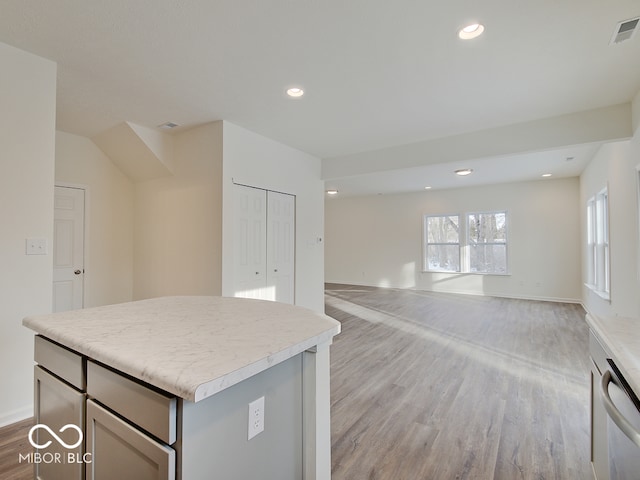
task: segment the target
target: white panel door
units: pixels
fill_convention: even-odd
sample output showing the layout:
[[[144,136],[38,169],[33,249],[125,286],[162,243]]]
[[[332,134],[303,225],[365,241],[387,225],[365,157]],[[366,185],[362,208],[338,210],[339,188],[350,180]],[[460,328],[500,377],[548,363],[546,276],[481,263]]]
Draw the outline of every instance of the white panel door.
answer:
[[[285,303],[294,304],[295,247],[295,196],[276,192],[267,191],[267,286],[273,294],[273,300]]]
[[[57,312],[83,308],[84,258],[84,205],[85,191],[81,189],[55,186],[54,211],[53,266],[53,311]]]
[[[234,297],[271,299],[272,293],[267,291],[266,276],[266,205],[267,198],[265,190],[238,185],[234,185]]]

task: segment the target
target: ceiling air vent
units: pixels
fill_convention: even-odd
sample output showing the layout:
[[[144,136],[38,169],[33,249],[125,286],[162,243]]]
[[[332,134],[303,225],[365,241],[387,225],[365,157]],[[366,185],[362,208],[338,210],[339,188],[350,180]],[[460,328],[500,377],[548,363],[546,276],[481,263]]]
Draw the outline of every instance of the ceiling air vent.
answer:
[[[640,21],[640,16],[629,20],[622,21],[617,24],[609,45],[618,44],[631,39],[635,34],[637,32]]]

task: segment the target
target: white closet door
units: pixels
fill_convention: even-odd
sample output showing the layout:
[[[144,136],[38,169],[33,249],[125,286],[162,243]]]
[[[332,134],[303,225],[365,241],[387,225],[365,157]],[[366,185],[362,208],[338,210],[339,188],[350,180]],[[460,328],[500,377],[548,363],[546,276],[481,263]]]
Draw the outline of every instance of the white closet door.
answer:
[[[265,190],[238,185],[234,185],[234,244],[233,248],[234,254],[234,296],[248,298],[267,298],[266,285],[266,202],[267,198]]]
[[[272,299],[279,302],[294,304],[295,242],[295,196],[276,192],[268,191],[267,196],[267,286],[272,295]]]
[[[270,300],[294,304],[295,243],[295,196],[241,185],[234,185],[234,296]]]

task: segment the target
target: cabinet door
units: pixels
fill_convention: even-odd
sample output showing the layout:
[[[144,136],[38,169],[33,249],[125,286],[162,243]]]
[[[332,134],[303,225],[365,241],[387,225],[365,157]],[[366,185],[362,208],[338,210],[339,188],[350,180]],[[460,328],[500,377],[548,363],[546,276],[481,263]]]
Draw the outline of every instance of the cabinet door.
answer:
[[[171,448],[154,440],[136,428],[122,420],[90,399],[87,403],[87,426],[86,435],[87,453],[91,455],[91,463],[87,463],[86,473],[88,480],[175,480],[175,451]]]
[[[71,428],[60,430],[68,424],[76,425],[84,432],[84,419],[85,395],[47,372],[37,365],[34,372],[34,402],[35,424],[48,427],[34,428],[31,438],[34,444],[43,446],[50,442],[48,446],[36,450],[45,461],[35,463],[35,478],[39,480],[80,480],[84,478],[84,466],[82,462],[84,450],[84,442],[70,450],[51,435],[47,428],[57,436],[67,445],[74,445],[79,441],[79,432]]]

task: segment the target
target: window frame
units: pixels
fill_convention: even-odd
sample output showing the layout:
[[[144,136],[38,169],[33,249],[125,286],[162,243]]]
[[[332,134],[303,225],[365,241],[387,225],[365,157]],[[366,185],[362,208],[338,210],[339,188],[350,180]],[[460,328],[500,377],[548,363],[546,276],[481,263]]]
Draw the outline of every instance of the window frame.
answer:
[[[465,214],[466,218],[466,247],[468,251],[467,257],[468,261],[467,269],[468,273],[487,275],[509,275],[510,270],[509,267],[509,250],[508,246],[509,242],[509,235],[508,231],[509,227],[508,215],[508,211],[506,210],[497,210],[483,211],[469,212]],[[471,269],[471,248],[476,244],[472,245],[471,237],[470,218],[473,215],[495,215],[497,214],[504,214],[504,220],[505,224],[504,231],[504,242],[483,242],[479,245],[485,246],[489,246],[493,245],[504,246],[505,254],[505,272],[473,271]]]
[[[506,276],[510,275],[509,246],[509,231],[510,225],[508,209],[501,209],[499,210],[492,210],[468,212],[453,214],[423,214],[423,240],[422,244],[423,256],[423,273],[445,273],[450,274]],[[501,213],[505,215],[505,242],[501,243],[495,242],[496,245],[505,245],[505,250],[506,272],[493,272],[471,271],[470,266],[470,258],[469,215],[492,214],[497,214]],[[428,218],[435,217],[458,217],[458,243],[428,243]],[[455,271],[453,270],[433,269],[429,268],[429,259],[428,254],[430,245],[459,245],[459,270]],[[494,243],[490,242],[483,244],[490,245]]]
[[[587,220],[586,224],[587,234],[587,273],[586,286],[603,299],[610,301],[610,229],[609,200],[608,187],[605,187],[587,200]]]

